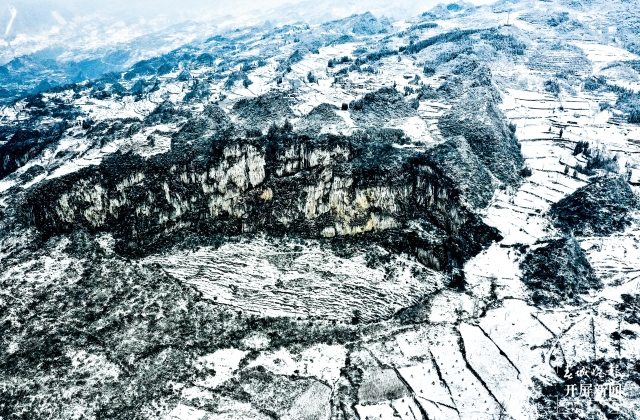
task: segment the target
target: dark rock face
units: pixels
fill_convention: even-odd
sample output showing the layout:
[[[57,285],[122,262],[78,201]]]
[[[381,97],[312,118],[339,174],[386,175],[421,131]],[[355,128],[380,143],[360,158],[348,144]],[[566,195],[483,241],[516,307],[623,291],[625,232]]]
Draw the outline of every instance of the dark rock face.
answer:
[[[312,237],[339,238],[368,233],[394,250],[413,253],[428,266],[440,270],[460,268],[463,261],[476,253],[487,243],[498,238],[496,231],[483,224],[464,204],[455,182],[437,165],[447,166],[446,157],[426,160],[415,152],[395,147],[403,134],[398,130],[361,131],[349,137],[324,135],[313,138],[297,135],[283,127],[259,138],[227,139],[228,130],[204,136],[212,126],[203,124],[189,124],[173,139],[171,152],[146,159],[133,154],[116,154],[104,160],[101,165],[47,181],[30,192],[23,208],[25,218],[47,237],[77,230],[113,233],[121,252],[131,255],[147,254],[187,236],[205,237],[263,231],[278,234],[289,233]],[[482,172],[475,164],[469,171]],[[474,202],[486,199],[473,197]]]
[[[589,235],[607,235],[623,230],[630,222],[630,211],[638,208],[638,199],[633,192],[627,182],[617,176],[609,178],[601,178],[577,190],[572,194],[552,205],[551,213],[556,219],[557,224],[563,229],[573,232],[573,234],[582,236]]]
[[[635,324],[640,325],[640,294],[621,294],[622,303],[618,304],[616,308],[625,314],[624,320],[631,324]]]
[[[464,137],[458,136],[452,138],[428,151],[428,159],[437,167],[441,168],[456,184],[462,195],[468,204],[474,208],[485,208],[489,203],[493,195],[495,187],[495,182],[490,173],[479,159],[473,152]]]
[[[499,95],[495,90],[488,86],[478,86],[468,90],[459,100],[439,121],[439,127],[444,136],[463,136],[473,151],[492,173],[502,182],[513,185],[517,183],[520,178],[519,173],[524,161],[520,151],[518,140],[507,125],[506,119],[498,107]]]
[[[532,299],[536,304],[553,305],[563,302],[576,300],[578,294],[602,287],[602,282],[595,275],[578,242],[572,238],[562,238],[551,241],[546,245],[531,251],[527,254],[521,264],[524,282],[533,290]]]
[[[239,121],[248,127],[262,129],[264,129],[274,122],[280,124],[286,118],[292,115],[292,111],[289,105],[289,100],[276,92],[271,92],[264,95],[249,99],[242,99],[235,104],[233,108],[233,113],[237,116]]]
[[[183,128],[172,137],[170,151],[145,158],[126,149],[105,157],[101,164],[42,182],[23,192],[11,220],[28,229],[33,228],[45,238],[80,231],[113,233],[118,252],[131,256],[147,255],[190,238],[226,238],[244,233],[292,234],[332,241],[358,241],[361,235],[396,252],[408,252],[433,269],[454,272],[469,258],[499,236],[496,230],[485,225],[472,211],[486,206],[495,187],[494,160],[505,156],[481,145],[475,136],[456,136],[426,152],[395,146],[412,141],[398,129],[365,129],[350,135],[319,134],[327,124],[345,124],[334,105],[320,105],[297,122],[296,129],[286,120],[294,115],[288,103],[293,99],[276,91],[256,98],[238,101],[229,115],[216,105],[207,105],[199,115],[184,108],[162,103],[142,121],[131,119],[88,121],[85,136],[97,147],[141,132],[146,127],[171,123]],[[387,87],[366,95],[350,111],[353,119],[361,119],[360,126],[383,125],[384,121],[416,115],[416,111],[397,90]],[[20,146],[30,159],[32,150],[57,144],[61,130],[53,128],[44,142],[40,132],[17,132],[1,149],[5,151]],[[490,88],[471,88],[484,94],[487,109],[495,109]],[[489,118],[497,137],[503,116],[496,110]],[[35,167],[21,178],[24,182],[52,169]],[[512,137],[490,138],[493,149],[500,147],[499,141],[516,140]]]
[[[377,91],[365,94],[363,98],[355,100],[350,104],[351,116],[353,120],[364,126],[382,126],[393,118],[409,117],[417,114],[416,110],[412,108],[410,103],[404,99],[403,95],[394,88],[390,87],[383,87]]]
[[[44,173],[45,173],[45,171],[43,167],[39,165],[34,165],[26,170],[20,177],[21,180],[25,182],[29,182],[31,181],[38,176]]]
[[[61,134],[64,126],[56,125],[44,133],[37,130],[22,129],[18,129],[5,144],[0,146],[0,179],[4,178],[26,164],[29,160],[38,155],[49,145],[59,140]]]

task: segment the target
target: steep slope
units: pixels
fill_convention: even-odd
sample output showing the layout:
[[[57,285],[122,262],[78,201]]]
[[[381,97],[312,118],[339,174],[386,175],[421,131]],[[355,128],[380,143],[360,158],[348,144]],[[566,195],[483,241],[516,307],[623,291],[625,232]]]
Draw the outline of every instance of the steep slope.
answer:
[[[632,223],[633,213],[638,207],[638,200],[627,182],[617,176],[611,178],[597,179],[554,204],[551,208],[552,215],[556,217],[561,227],[570,230],[573,234],[582,236],[599,235],[609,235],[615,232],[623,230]]]
[[[465,419],[632,418],[639,409],[637,288],[640,283],[638,203],[640,128],[636,120],[638,81],[634,6],[624,2],[541,2],[525,0],[478,7],[464,3],[448,4],[393,25],[373,12],[317,25],[307,22],[222,29],[214,34],[192,29],[200,40],[96,79],[48,89],[0,109],[0,416],[9,418],[258,419]],[[582,383],[592,392],[577,395]],[[575,384],[576,398],[566,395]]]

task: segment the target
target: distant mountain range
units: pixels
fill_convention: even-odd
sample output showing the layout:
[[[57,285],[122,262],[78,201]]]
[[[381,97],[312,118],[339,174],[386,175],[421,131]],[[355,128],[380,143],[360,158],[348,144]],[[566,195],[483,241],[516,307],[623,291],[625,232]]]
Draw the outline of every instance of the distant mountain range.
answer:
[[[364,2],[302,2],[244,14],[232,8],[219,17],[151,14],[154,20],[125,19],[96,9],[86,14],[81,3],[42,3],[24,12],[27,2],[8,11],[5,51],[15,54],[0,69],[0,419],[163,419],[170,420],[273,419],[356,420],[636,418],[640,410],[640,22],[636,3],[624,1],[522,0],[480,5],[465,3],[440,4]]]

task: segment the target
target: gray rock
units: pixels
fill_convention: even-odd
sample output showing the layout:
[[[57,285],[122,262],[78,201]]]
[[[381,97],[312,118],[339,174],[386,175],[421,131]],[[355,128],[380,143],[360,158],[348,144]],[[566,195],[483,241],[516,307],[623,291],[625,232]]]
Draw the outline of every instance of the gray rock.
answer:
[[[631,211],[638,208],[638,199],[635,195],[626,181],[619,177],[609,177],[599,179],[577,190],[572,194],[552,205],[550,212],[559,227],[580,236],[594,235],[598,236],[607,235],[623,230],[631,223],[632,218]]]

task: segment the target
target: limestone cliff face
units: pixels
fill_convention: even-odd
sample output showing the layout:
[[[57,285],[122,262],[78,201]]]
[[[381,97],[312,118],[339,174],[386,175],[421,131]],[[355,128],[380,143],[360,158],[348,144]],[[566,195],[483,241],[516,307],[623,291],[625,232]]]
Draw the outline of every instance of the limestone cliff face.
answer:
[[[414,252],[431,267],[439,269],[458,267],[462,261],[495,235],[466,208],[457,187],[434,162],[421,158],[416,152],[395,147],[397,132],[368,131],[348,137],[326,136],[311,138],[287,132],[277,132],[260,138],[216,139],[196,139],[190,148],[181,147],[188,139],[177,135],[170,153],[145,158],[130,154],[115,154],[98,166],[46,182],[31,192],[25,207],[32,223],[46,236],[78,229],[113,233],[122,252],[139,255],[151,252],[185,235],[208,236],[215,234],[235,235],[246,232],[292,233],[310,237],[339,238],[368,233],[403,250]]]

